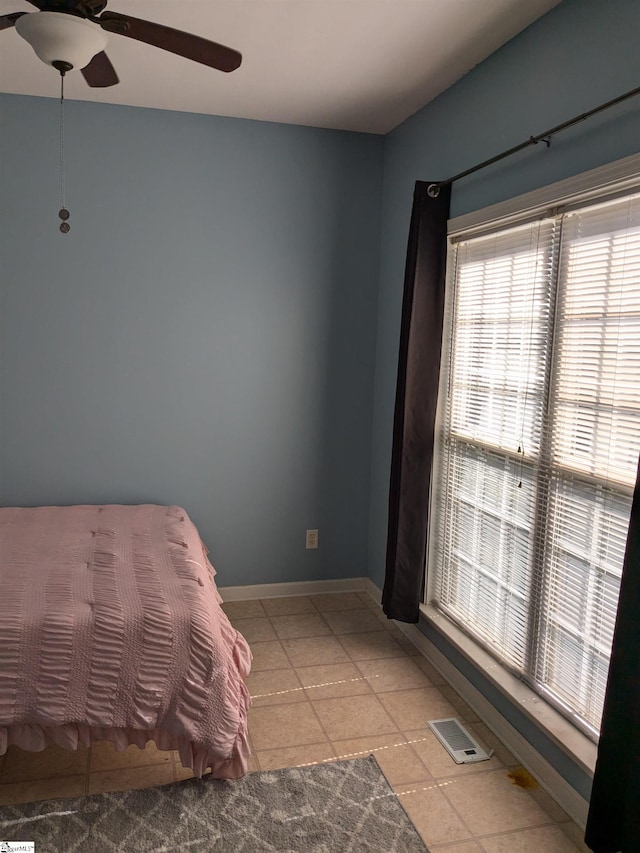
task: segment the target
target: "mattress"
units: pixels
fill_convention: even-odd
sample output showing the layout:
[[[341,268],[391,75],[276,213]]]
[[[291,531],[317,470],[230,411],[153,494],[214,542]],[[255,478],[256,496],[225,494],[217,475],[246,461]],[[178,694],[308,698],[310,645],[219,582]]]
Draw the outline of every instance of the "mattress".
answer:
[[[195,526],[180,506],[102,506],[0,508],[0,756],[13,744],[30,751],[42,750],[49,742],[71,749],[99,740],[112,741],[118,750],[153,739],[160,749],[178,749],[183,764],[200,776],[209,766],[216,778],[237,778],[245,774],[248,754],[247,719],[249,696],[244,681],[250,670],[251,654],[246,640],[232,627],[222,609],[213,571]]]

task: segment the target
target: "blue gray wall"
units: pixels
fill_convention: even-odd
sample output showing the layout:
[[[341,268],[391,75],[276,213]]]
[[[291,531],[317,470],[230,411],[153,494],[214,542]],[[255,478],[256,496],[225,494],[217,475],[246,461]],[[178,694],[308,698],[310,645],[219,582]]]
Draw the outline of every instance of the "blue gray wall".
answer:
[[[554,126],[640,85],[640,3],[633,0],[566,0],[477,67],[463,79],[385,138],[382,227],[370,499],[369,575],[378,586],[383,586],[387,522],[387,503],[404,263],[414,180],[442,180]],[[555,136],[549,149],[539,145],[455,184],[452,196],[452,216],[469,212],[640,151],[640,97]],[[474,664],[462,656],[424,619],[418,626],[463,674],[585,799],[589,798],[591,777],[502,695]]]
[[[638,0],[566,0],[386,138],[211,117],[74,102],[67,103],[67,181],[72,230],[65,238],[58,231],[57,101],[0,95],[0,501],[4,504],[150,501],[185,505],[208,542],[223,585],[356,576],[367,572],[379,586],[383,583],[389,461],[404,257],[414,180],[441,179],[640,83]],[[555,138],[549,151],[539,146],[455,186],[453,214],[484,206],[639,150],[640,129],[636,102],[613,110]],[[304,529],[320,528],[320,550],[304,551]]]
[[[198,525],[224,585],[331,578],[366,574],[369,482],[383,141],[381,137],[203,116],[75,102],[66,106],[67,205],[71,212],[69,235],[59,234],[58,103],[53,100],[0,95],[0,500],[4,505],[153,502],[182,504]],[[304,532],[309,526],[320,530],[320,550],[304,551]]]
[[[640,2],[632,0],[565,0],[385,138],[381,255],[372,451],[369,574],[379,587],[384,581],[388,486],[404,263],[414,181],[419,180],[442,180],[640,85]],[[635,98],[553,138],[550,149],[539,145],[455,184],[452,197],[452,216],[468,212],[640,151],[640,98]]]

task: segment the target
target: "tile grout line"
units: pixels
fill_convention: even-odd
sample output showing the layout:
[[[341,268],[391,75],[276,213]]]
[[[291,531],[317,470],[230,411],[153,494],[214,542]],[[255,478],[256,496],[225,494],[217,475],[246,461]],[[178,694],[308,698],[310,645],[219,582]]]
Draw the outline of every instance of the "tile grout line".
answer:
[[[371,748],[365,751],[361,751],[353,754],[354,756],[361,755],[365,753],[375,755],[376,752],[383,752],[384,750],[391,749],[398,747],[407,747],[417,759],[420,764],[425,770],[427,775],[425,779],[429,781],[438,781],[433,775],[425,763],[414,749],[412,741],[408,739],[406,734],[401,731],[400,734],[404,737],[404,741],[386,746]],[[336,751],[338,753],[337,742],[332,742]],[[391,788],[395,791],[395,786],[389,783]],[[405,783],[409,785],[414,783]]]
[[[325,735],[326,741],[335,754],[337,751],[331,738],[315,706],[315,701],[324,701],[320,699],[315,700],[310,697],[305,687],[303,686],[307,700],[311,706],[312,712]],[[355,660],[351,656],[348,651],[340,641],[340,637],[335,631],[331,625],[324,617],[324,612],[317,611],[331,632],[328,636],[332,636],[336,639],[347,655],[351,663],[355,666],[357,671],[360,671]],[[283,643],[284,653],[289,661],[296,676],[301,683],[302,682],[290,657]],[[400,730],[396,723],[378,699],[378,702],[385,712],[399,733]],[[372,695],[377,699],[377,694],[372,690],[370,685],[368,685],[370,693],[360,695]],[[271,621],[271,617],[267,614],[271,625],[275,632],[275,627]],[[366,609],[364,607],[353,609],[359,612]],[[353,612],[352,610],[346,611],[324,611],[327,612]],[[286,638],[289,639],[307,639],[307,636],[302,638]],[[315,606],[315,602],[311,599],[312,606]],[[302,704],[300,703],[282,703],[285,704]],[[335,699],[341,697],[331,697]],[[362,633],[371,633],[369,632],[359,632]],[[285,638],[277,638],[281,640]]]
[[[322,745],[329,745],[330,749],[335,753],[335,750],[326,730],[313,705],[312,701],[308,695],[297,672],[292,660],[283,642],[283,638],[278,636],[275,626],[271,620],[271,614],[268,613],[261,600],[260,603],[265,612],[270,625],[276,635],[277,639],[292,670],[305,691],[306,700],[310,705],[312,712],[325,736],[325,741]],[[320,615],[327,626],[331,631],[331,626],[325,621],[313,600],[310,596],[309,600],[314,610],[314,615]],[[262,770],[262,764],[257,750],[254,750],[254,756],[259,768]],[[261,706],[264,707],[279,707],[289,705],[299,705],[303,703],[283,703],[279,706]],[[299,614],[278,614],[281,615],[304,615],[304,613]],[[290,639],[307,639],[305,638],[287,638]],[[310,746],[317,745],[312,743]]]
[[[508,836],[513,834],[525,832],[532,830],[549,827],[557,827],[560,829],[559,823],[549,818],[549,821],[542,823],[515,828],[492,833],[486,833],[482,835],[478,835],[474,837],[477,840],[508,837]]]
[[[547,813],[548,821],[541,823],[531,824],[527,826],[519,827],[495,833],[473,834],[474,840],[479,841],[483,838],[496,837],[501,837],[510,834],[557,824]],[[481,771],[477,774],[469,774],[463,777],[457,776],[456,779],[465,778],[470,778],[481,773],[487,775],[490,773],[502,773],[507,767]],[[466,827],[470,829],[455,805],[444,790],[443,794],[451,807]],[[533,797],[531,797],[527,791],[524,791],[527,797],[536,802]],[[536,803],[543,812],[545,810]]]
[[[273,768],[263,768],[260,763],[261,770],[263,769],[267,772],[277,769],[294,769],[320,765],[333,762],[337,760],[335,755],[328,758],[315,761],[311,761],[284,765]],[[333,748],[332,742],[318,741],[308,744],[304,744],[298,747],[289,747],[293,749],[311,749],[317,747],[328,747]],[[259,751],[263,753],[274,752],[282,752],[283,747],[274,747],[261,750]]]
[[[311,699],[311,698],[305,690],[305,694],[310,705],[313,714],[318,722],[320,728],[323,732],[327,742],[331,750],[335,755],[336,751],[333,742],[329,736],[329,733],[321,719],[317,709],[315,706],[315,701]],[[322,617],[323,621],[335,637],[333,630],[327,621]],[[301,681],[300,677],[296,672],[296,677]],[[287,654],[286,648],[284,653]],[[315,602],[312,601],[315,607]]]
[[[313,710],[334,752],[337,754],[337,750],[334,743],[322,721],[315,706],[315,701],[324,701],[321,699],[314,700],[309,697]],[[349,658],[349,662],[364,676],[364,675],[359,668],[355,659],[353,659],[348,650],[340,640],[340,635],[337,634],[328,621],[327,623],[333,635]],[[399,733],[400,730],[395,721],[384,707],[380,701],[376,693],[372,690],[371,685],[367,681],[370,693],[360,695],[372,695],[377,699],[378,703],[396,728]],[[330,612],[354,612],[352,611],[327,611]],[[335,698],[342,698],[340,697],[332,697]],[[365,633],[369,632],[361,632]],[[347,698],[351,697],[343,697]]]
[[[307,696],[306,700],[311,707],[312,712],[325,736],[327,742],[332,749],[331,744],[328,738],[326,730],[325,730],[311,701]],[[296,669],[285,647],[283,642],[279,639],[282,648],[291,668],[295,674],[296,678],[300,681],[300,679],[296,671]],[[256,751],[255,756],[261,770],[263,765],[260,761]],[[283,705],[287,704],[296,705],[300,705],[303,703],[283,703]],[[268,616],[271,626],[275,629],[268,614]],[[311,600],[312,605],[315,606],[314,602]],[[282,707],[280,706],[270,706],[273,707]]]
[[[319,634],[303,635],[299,637],[281,637],[278,633],[276,626],[271,621],[273,617],[268,614],[269,621],[277,639],[281,640],[306,639],[310,639],[325,636],[330,636],[334,633],[328,622],[324,618],[323,613],[317,611],[311,614],[309,612],[296,614],[281,614],[273,615],[277,618],[293,616],[308,616],[310,615],[319,616],[323,623],[330,633],[328,634]]]
[[[467,822],[451,800],[447,795],[447,792],[443,790],[442,793],[447,803],[456,815],[463,825],[470,833],[471,838],[477,841],[480,837],[468,826]]]

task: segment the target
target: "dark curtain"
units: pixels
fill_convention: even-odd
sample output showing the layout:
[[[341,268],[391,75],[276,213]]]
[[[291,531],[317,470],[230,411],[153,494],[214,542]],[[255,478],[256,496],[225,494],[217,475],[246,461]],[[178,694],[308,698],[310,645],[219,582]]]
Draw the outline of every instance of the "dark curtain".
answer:
[[[588,846],[596,853],[637,853],[640,849],[640,468],[639,464],[623,568],[618,608],[596,766],[585,838]]]
[[[405,271],[394,423],[389,502],[386,572],[382,604],[387,617],[406,622],[417,622],[423,593],[429,493],[433,454],[435,419],[439,377],[445,287],[446,241],[451,184],[440,184],[436,195],[432,184],[418,181],[415,186]]]

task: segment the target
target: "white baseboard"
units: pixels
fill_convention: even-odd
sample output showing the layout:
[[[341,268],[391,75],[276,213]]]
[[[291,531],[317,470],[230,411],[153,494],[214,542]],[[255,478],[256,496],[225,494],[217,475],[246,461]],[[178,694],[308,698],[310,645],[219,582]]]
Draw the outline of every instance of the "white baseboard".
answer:
[[[381,600],[382,602],[382,593],[380,589],[375,585],[371,579],[367,577],[365,580],[365,590],[368,594],[375,602],[377,604],[382,607]]]
[[[368,584],[372,584],[368,578],[360,577],[361,578],[340,579],[317,581],[307,581],[220,587],[218,589],[224,601],[236,601],[282,597],[299,596],[347,592],[369,592]]]

